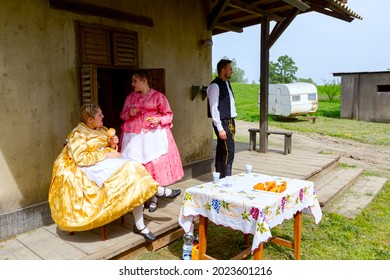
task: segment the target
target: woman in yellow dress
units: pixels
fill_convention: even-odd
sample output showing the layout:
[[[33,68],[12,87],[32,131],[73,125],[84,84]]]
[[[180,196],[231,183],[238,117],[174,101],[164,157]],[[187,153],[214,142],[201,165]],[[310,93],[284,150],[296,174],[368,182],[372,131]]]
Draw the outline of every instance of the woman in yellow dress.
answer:
[[[51,183],[48,197],[52,218],[61,230],[72,231],[84,231],[99,227],[117,219],[132,210],[135,221],[133,232],[141,235],[148,241],[154,241],[157,237],[145,226],[143,216],[143,204],[156,193],[165,194],[165,189],[158,184],[140,163],[124,159],[117,150],[119,141],[117,136],[107,136],[108,129],[103,126],[103,114],[98,104],[84,104],[80,110],[80,116],[81,122],[71,132],[67,137],[68,142],[54,163]]]

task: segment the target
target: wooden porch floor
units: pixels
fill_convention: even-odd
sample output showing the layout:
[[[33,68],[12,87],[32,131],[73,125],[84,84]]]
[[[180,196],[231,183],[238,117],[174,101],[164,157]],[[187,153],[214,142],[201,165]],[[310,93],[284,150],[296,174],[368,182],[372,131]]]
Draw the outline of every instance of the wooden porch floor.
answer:
[[[150,214],[146,208],[144,212],[145,220],[148,228],[159,238],[151,244],[144,241],[143,237],[132,232],[133,222],[132,214],[126,214],[124,225],[119,220],[106,225],[106,241],[101,240],[101,228],[83,232],[78,232],[73,235],[59,230],[55,224],[42,227],[16,236],[7,240],[0,241],[0,260],[68,260],[90,259],[94,260],[105,259],[119,259],[126,253],[126,257],[129,258],[129,251],[133,252],[130,256],[135,259],[143,252],[155,250],[183,236],[183,232],[178,223],[178,217],[184,193],[186,188],[206,182],[211,181],[213,175],[209,173],[198,177],[180,181],[174,184],[171,188],[178,188],[182,189],[182,194],[173,201],[160,199],[158,210]],[[248,150],[248,143],[237,143],[235,158],[233,166],[233,174],[243,173],[245,169],[245,164],[249,163],[253,165],[254,172],[300,179],[308,179],[339,160],[339,155],[322,154],[311,151],[294,149],[291,154],[283,155],[281,148],[274,150],[270,149],[268,153],[264,154]]]

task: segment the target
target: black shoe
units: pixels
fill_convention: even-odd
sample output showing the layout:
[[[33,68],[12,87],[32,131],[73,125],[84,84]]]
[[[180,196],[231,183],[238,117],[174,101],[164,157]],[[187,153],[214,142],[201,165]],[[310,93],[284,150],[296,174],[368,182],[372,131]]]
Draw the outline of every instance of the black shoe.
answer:
[[[155,212],[157,209],[158,203],[154,201],[151,201],[149,205],[149,208],[148,209],[150,213]]]
[[[145,225],[145,227],[141,230],[138,229],[134,223],[133,230],[133,231],[135,234],[139,234],[143,236],[144,237],[146,241],[151,242],[152,242],[156,240],[156,238],[152,232],[150,231],[147,233],[142,233],[142,230],[144,230],[146,227]]]
[[[175,198],[179,195],[181,194],[181,190],[179,189],[172,189],[172,191],[170,195],[166,195],[166,189],[164,186],[164,193],[162,197],[169,198]]]

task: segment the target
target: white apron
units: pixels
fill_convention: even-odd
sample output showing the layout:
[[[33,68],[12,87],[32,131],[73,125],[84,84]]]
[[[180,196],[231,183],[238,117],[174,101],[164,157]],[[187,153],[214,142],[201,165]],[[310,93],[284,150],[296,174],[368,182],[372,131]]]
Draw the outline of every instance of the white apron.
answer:
[[[127,158],[145,164],[164,155],[168,153],[168,140],[167,135],[165,129],[156,129],[144,133],[142,130],[140,134],[132,133],[124,133],[122,141],[122,157]]]
[[[104,182],[112,176],[125,162],[129,161],[129,159],[119,158],[108,158],[91,166],[83,166],[79,167],[87,176],[89,180],[93,181],[101,188]]]

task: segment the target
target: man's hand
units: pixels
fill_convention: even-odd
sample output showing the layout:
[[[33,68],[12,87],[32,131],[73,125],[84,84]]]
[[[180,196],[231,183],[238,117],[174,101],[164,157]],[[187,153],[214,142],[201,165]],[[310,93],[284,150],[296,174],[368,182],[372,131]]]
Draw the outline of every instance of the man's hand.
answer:
[[[219,131],[219,138],[223,139],[221,140],[226,140],[227,139],[226,134],[227,133],[223,130]]]

